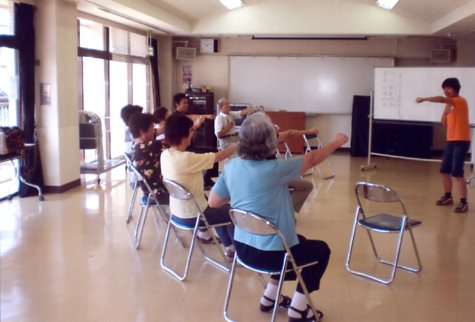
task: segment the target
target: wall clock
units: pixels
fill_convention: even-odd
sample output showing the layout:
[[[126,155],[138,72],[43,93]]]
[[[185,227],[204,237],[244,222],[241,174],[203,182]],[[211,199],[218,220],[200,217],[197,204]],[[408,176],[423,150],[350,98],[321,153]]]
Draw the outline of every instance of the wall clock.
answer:
[[[214,53],[218,52],[218,41],[217,39],[209,38],[204,38],[200,39],[200,53]]]

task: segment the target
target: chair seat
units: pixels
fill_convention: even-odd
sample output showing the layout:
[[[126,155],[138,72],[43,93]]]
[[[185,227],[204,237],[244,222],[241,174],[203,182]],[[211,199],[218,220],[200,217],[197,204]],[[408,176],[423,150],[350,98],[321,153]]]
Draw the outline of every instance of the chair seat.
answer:
[[[239,257],[237,253],[235,254],[236,258],[236,259],[239,263],[241,265],[251,270],[262,274],[275,275],[280,274],[282,270],[278,269],[268,269],[254,266],[246,263]],[[286,270],[289,271],[289,270],[290,269]]]
[[[195,227],[195,223],[194,223],[191,225],[186,224],[179,222],[178,223],[176,219],[177,217],[175,215],[171,215],[170,218],[171,223],[175,226],[181,229],[186,230],[193,230]],[[200,225],[200,227],[204,227],[204,225]]]
[[[400,230],[402,221],[400,217],[389,214],[381,213],[383,214],[378,214],[358,221],[360,225],[372,229],[382,231],[392,232],[396,232]],[[421,221],[415,220],[410,219],[406,224],[406,228],[409,226],[413,227],[414,226],[421,224]]]
[[[158,205],[158,203],[156,199],[154,198],[148,199],[148,196],[144,195],[143,195],[140,201],[141,206],[146,206],[148,202],[149,207],[150,206]]]

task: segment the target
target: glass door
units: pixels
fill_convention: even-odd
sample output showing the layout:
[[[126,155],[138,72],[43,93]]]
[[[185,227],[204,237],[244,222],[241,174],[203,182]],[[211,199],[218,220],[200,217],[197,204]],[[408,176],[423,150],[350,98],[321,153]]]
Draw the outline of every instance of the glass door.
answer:
[[[106,120],[107,113],[106,112],[106,84],[105,79],[106,61],[102,59],[87,57],[83,57],[83,82],[82,86],[83,94],[83,101],[84,111],[96,113],[100,117],[102,124],[102,135],[103,149],[105,148]],[[94,149],[85,150],[84,162],[90,162],[97,159],[97,150]]]

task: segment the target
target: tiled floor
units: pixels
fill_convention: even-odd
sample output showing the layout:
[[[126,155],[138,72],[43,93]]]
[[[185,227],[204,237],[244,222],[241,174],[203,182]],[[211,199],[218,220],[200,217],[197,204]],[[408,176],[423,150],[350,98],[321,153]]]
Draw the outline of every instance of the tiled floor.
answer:
[[[464,214],[454,214],[452,207],[438,207],[433,204],[442,193],[437,163],[377,158],[377,170],[362,172],[359,167],[366,162],[366,158],[351,158],[346,152],[331,157],[336,173],[335,179],[323,181],[317,173],[306,178],[314,183],[315,188],[298,217],[297,230],[308,237],[325,240],[332,248],[332,257],[320,291],[312,295],[317,307],[325,313],[325,322],[366,322],[426,321],[475,322],[475,194],[473,185],[469,190],[470,211]],[[228,274],[202,261],[197,251],[193,257],[189,281],[179,282],[159,268],[164,225],[151,220],[147,222],[141,250],[133,248],[133,229],[135,221],[125,225],[125,216],[131,191],[125,180],[125,170],[121,167],[103,176],[100,186],[96,185],[94,176],[85,177],[82,186],[62,194],[47,195],[43,203],[35,197],[0,202],[1,292],[1,321],[29,322],[214,321],[221,321]],[[362,180],[386,184],[394,187],[405,200],[411,216],[424,222],[414,231],[424,269],[418,274],[399,271],[394,282],[387,286],[351,275],[344,268],[355,204],[354,183]],[[256,277],[240,269],[230,314],[238,321],[268,321],[271,315],[258,312],[258,300],[262,290]],[[362,238],[354,258],[362,258],[358,264],[373,270],[369,249]],[[171,252],[176,259],[182,258],[182,250],[172,242]],[[283,293],[291,295],[296,284],[288,282]],[[276,320],[286,321],[286,312],[280,312]],[[406,252],[400,260],[410,260]]]

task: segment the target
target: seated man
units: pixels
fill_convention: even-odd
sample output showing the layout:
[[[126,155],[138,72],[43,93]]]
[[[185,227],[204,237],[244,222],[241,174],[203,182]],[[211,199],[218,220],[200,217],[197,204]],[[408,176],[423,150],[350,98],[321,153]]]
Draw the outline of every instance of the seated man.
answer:
[[[239,111],[231,111],[230,106],[230,101],[226,98],[220,98],[217,103],[217,110],[218,114],[214,121],[214,128],[216,137],[217,137],[219,149],[223,149],[233,143],[236,143],[237,141],[238,130],[235,125],[235,119],[243,117],[252,112],[256,110],[256,108],[248,107]]]
[[[202,127],[206,120],[212,120],[215,116],[212,114],[191,114],[189,110],[189,106],[190,102],[188,97],[183,93],[178,93],[173,96],[173,100],[175,111],[173,114],[185,115],[193,121],[193,130],[196,130]],[[212,177],[218,175],[218,162],[210,169],[204,172],[204,185],[207,190],[214,184]],[[190,147],[188,150],[195,152],[200,152],[202,151],[197,151]]]
[[[193,121],[193,128],[196,129],[200,128],[204,123],[207,119],[212,120],[216,117],[212,114],[191,114],[189,110],[189,98],[183,93],[178,93],[174,95],[173,100],[175,109],[175,113],[179,113],[188,117]]]
[[[159,140],[155,140],[154,118],[152,114],[145,113],[143,114],[136,114],[131,117],[129,121],[130,130],[135,140],[135,144],[132,147],[132,158],[133,164],[147,181],[155,194],[159,203],[167,205],[169,204],[169,196],[162,182],[162,177],[160,163],[160,158],[162,151],[162,146]],[[148,194],[146,187],[142,186],[143,193]]]
[[[258,112],[247,117],[240,129],[237,152],[238,157],[231,159],[227,164],[210,193],[209,200],[209,207],[221,207],[230,201],[233,208],[249,211],[261,216],[278,227],[284,236],[298,265],[318,260],[318,264],[307,267],[300,272],[309,292],[318,290],[330,258],[330,249],[324,241],[308,239],[297,234],[293,218],[293,210],[287,186],[289,181],[297,179],[309,169],[323,161],[333,152],[349,140],[345,134],[338,134],[333,142],[322,148],[295,158],[285,159],[272,158],[277,147],[277,138],[276,131],[271,121],[264,113]],[[284,248],[279,238],[275,236],[255,235],[236,228],[235,235],[236,252],[243,261],[251,266],[265,269],[280,270],[285,253]],[[288,308],[289,322],[316,321],[309,307],[301,285],[298,284],[291,300],[287,297],[277,298],[277,287],[279,276],[273,276],[268,284],[260,301],[260,310],[266,312],[272,310],[272,305],[278,300],[280,306]],[[286,274],[286,279],[296,279],[295,274]],[[318,310],[319,316],[324,315]]]
[[[211,152],[198,154],[186,150],[192,139],[194,131],[192,120],[186,116],[179,114],[172,114],[167,120],[165,126],[165,136],[171,148],[163,151],[161,158],[162,173],[164,178],[175,181],[187,189],[193,196],[207,220],[210,224],[214,224],[231,222],[229,215],[229,205],[223,205],[215,209],[208,207],[205,195],[202,172],[213,167],[213,164],[230,156],[235,152],[235,146],[231,146],[224,150],[215,153]],[[179,223],[190,226],[194,226],[197,214],[195,204],[190,200],[178,200],[170,196],[170,209],[174,219]],[[232,224],[225,226],[217,227],[216,231],[222,242],[225,247],[225,254],[229,259],[233,259],[234,253],[233,238],[234,228]],[[198,237],[201,242],[213,242],[209,231],[200,231]]]

